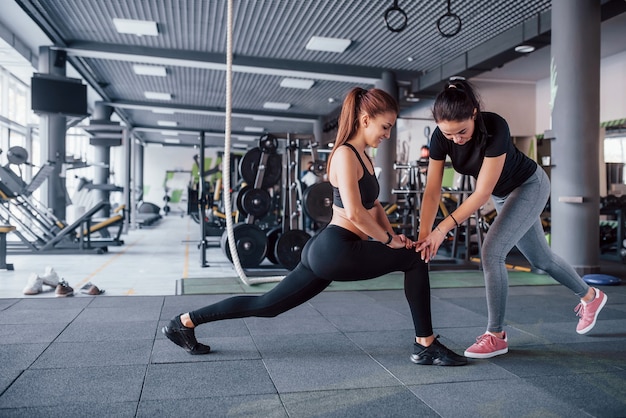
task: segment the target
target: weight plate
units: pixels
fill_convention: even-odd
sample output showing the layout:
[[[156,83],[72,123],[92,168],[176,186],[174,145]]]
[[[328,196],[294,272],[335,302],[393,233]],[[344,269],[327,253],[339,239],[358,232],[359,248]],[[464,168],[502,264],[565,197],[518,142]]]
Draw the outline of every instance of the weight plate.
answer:
[[[258,218],[265,216],[269,212],[271,205],[271,197],[266,189],[247,189],[242,195],[241,203],[244,212]]]
[[[306,188],[303,195],[304,206],[305,213],[316,222],[325,223],[329,223],[332,217],[332,204],[333,194],[332,187],[329,182],[321,182]]]
[[[312,170],[315,175],[319,177],[323,176],[326,171],[326,161],[320,160],[315,160],[312,166]]]
[[[245,182],[251,185],[255,184],[257,174],[261,174],[259,171],[259,164],[260,164],[262,151],[257,147],[248,151],[240,161],[239,170],[241,175]],[[281,179],[282,165],[282,159],[281,155],[274,153],[269,153],[265,169],[263,172],[263,180],[260,188],[266,189],[275,185]]]
[[[237,208],[241,213],[243,217],[247,216],[248,213],[246,212],[244,207],[243,204],[243,197],[247,191],[254,189],[251,185],[246,185],[236,192],[236,206]]]
[[[267,241],[267,247],[268,249],[266,255],[267,259],[274,264],[279,264],[279,262],[276,258],[274,249],[279,238],[282,233],[282,227],[278,226],[266,231]]]
[[[282,266],[289,270],[293,270],[298,264],[301,258],[301,252],[307,241],[311,238],[309,234],[301,230],[291,230],[284,233],[279,237],[275,247],[275,257]]]
[[[270,134],[265,134],[260,137],[259,142],[259,147],[263,152],[270,153],[275,153],[278,147],[278,139],[274,136]]]
[[[267,249],[267,238],[265,233],[257,225],[241,223],[233,226],[233,230],[238,256],[242,267],[247,268],[251,268],[259,266],[265,256]],[[228,241],[228,233],[225,229],[220,241],[221,247],[228,259],[232,262],[232,258]]]

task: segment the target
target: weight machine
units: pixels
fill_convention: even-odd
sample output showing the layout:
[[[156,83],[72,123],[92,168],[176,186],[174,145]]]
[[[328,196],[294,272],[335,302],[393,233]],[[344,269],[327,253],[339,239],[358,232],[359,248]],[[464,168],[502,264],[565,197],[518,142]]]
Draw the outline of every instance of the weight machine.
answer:
[[[123,219],[123,211],[106,220],[94,222],[93,216],[99,211],[107,207],[108,202],[100,202],[93,207],[69,225],[59,219],[32,196],[33,192],[48,178],[54,170],[54,166],[51,162],[43,165],[28,185],[10,168],[11,164],[19,165],[26,163],[28,156],[26,150],[20,147],[12,147],[8,154],[9,164],[0,168],[0,220],[7,225],[15,225],[15,233],[27,249],[32,251],[75,250],[83,251],[88,250],[95,250],[99,253],[107,252],[109,245],[123,245],[120,237],[123,224],[118,220]],[[113,237],[103,230],[114,225],[119,224],[119,230]],[[109,238],[96,238],[92,235],[98,233]]]

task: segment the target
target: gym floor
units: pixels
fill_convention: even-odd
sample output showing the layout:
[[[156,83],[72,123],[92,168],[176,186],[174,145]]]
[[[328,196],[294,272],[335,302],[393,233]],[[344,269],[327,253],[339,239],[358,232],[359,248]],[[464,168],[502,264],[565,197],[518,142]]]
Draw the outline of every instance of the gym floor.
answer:
[[[575,333],[577,299],[547,276],[512,270],[507,322],[510,353],[487,360],[472,360],[467,367],[453,368],[414,365],[408,360],[412,349],[412,325],[406,302],[397,276],[349,288],[334,287],[301,306],[276,318],[246,318],[204,325],[197,329],[198,339],[213,346],[214,354],[192,357],[165,339],[159,330],[173,315],[220,300],[229,294],[263,292],[274,284],[243,285],[216,242],[208,247],[206,260],[210,267],[201,267],[198,226],[186,217],[168,216],[152,227],[128,231],[124,246],[110,248],[107,254],[7,254],[14,271],[0,271],[0,416],[264,416],[341,416],[346,417],[413,416],[624,416],[626,405],[626,285],[601,287],[610,297],[595,328],[584,337]],[[447,269],[444,261],[432,268],[434,326],[444,343],[461,353],[486,326],[486,306],[480,271],[473,267]],[[57,298],[51,288],[30,297],[21,293],[31,273],[42,274],[49,265],[76,290],[74,297]],[[602,272],[626,280],[626,265],[602,260]],[[77,290],[89,281],[105,291],[101,296],[86,296]],[[269,268],[259,274],[282,273]],[[521,265],[524,260],[514,259],[511,264]]]

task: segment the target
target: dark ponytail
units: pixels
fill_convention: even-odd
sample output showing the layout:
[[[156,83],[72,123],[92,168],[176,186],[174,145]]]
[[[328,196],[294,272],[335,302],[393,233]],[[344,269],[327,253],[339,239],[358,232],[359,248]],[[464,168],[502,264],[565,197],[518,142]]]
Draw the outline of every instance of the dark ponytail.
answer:
[[[432,112],[433,117],[436,123],[440,121],[463,121],[475,117],[477,131],[476,138],[481,145],[486,139],[487,134],[482,115],[480,98],[472,85],[462,77],[451,77],[445,85],[443,90],[436,97]]]

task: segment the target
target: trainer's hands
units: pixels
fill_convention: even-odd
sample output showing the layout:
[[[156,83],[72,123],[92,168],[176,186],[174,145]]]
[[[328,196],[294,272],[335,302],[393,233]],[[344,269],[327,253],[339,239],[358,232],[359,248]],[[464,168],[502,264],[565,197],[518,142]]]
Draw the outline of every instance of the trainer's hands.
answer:
[[[415,244],[415,251],[420,253],[421,258],[427,263],[434,258],[439,248],[447,236],[437,228],[429,233],[424,239],[418,240]]]
[[[415,243],[411,240],[407,238],[404,234],[400,234],[396,235],[394,234],[392,237],[392,241],[388,244],[386,245],[388,246],[395,249],[405,248],[409,249],[414,247]]]

